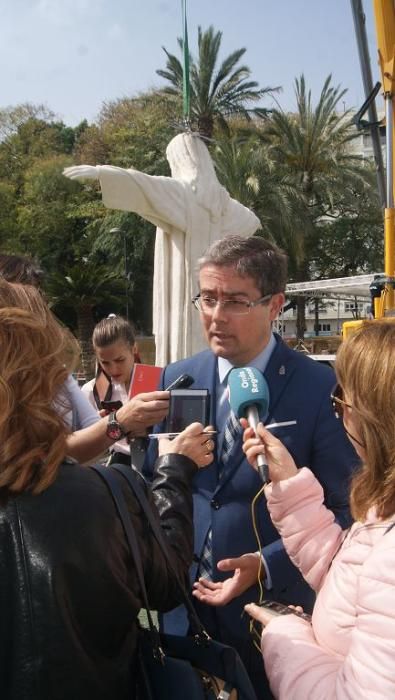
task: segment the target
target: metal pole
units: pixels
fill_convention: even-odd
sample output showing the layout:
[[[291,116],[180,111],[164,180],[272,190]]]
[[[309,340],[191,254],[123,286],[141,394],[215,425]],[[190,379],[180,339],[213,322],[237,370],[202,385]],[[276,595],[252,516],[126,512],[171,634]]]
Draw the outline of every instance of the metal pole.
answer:
[[[125,289],[125,303],[126,319],[129,320],[129,306],[128,291],[129,285],[128,270],[127,247],[127,240],[126,235],[124,231],[118,227],[113,227],[109,232],[113,234],[121,235],[123,240],[123,247],[124,267]]]
[[[386,182],[387,186],[386,191],[386,208],[394,208],[393,181],[393,172],[392,168],[393,158],[393,132],[392,128],[393,120],[393,112],[392,95],[385,95],[386,117]]]
[[[366,19],[362,4],[362,0],[351,0],[351,5],[360,63],[363,83],[366,98],[373,92],[373,83],[368,45],[366,31]],[[379,195],[383,207],[385,200],[385,182],[383,156],[381,148],[380,132],[378,124],[378,119],[376,107],[373,101],[369,107],[368,111],[373,150],[376,167]]]

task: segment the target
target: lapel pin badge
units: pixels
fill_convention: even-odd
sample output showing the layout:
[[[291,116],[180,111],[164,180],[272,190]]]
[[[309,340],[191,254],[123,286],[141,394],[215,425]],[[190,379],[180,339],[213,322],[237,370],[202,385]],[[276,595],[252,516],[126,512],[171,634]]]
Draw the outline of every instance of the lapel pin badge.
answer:
[[[285,375],[286,369],[285,371],[285,367],[283,364],[279,369],[278,374],[281,375]]]

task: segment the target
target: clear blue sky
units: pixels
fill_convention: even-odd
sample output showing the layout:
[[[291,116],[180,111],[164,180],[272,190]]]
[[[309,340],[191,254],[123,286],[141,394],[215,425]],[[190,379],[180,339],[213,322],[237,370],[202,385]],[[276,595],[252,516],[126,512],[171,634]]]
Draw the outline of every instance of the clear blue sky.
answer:
[[[176,40],[181,33],[181,0],[0,0],[0,108],[25,102],[44,103],[69,125],[74,125],[84,118],[94,121],[103,102],[125,96],[132,96],[141,91],[163,84],[154,71],[165,66],[164,46],[172,52],[179,52]],[[222,57],[238,48],[246,47],[245,62],[252,69],[252,76],[262,86],[282,85],[283,91],[278,98],[283,109],[293,109],[293,79],[303,71],[315,98],[318,94],[326,76],[331,72],[335,82],[349,89],[345,99],[345,107],[360,106],[364,98],[351,11],[349,0],[188,0],[188,22],[190,51],[196,52],[197,25],[207,28],[211,24],[223,32]],[[364,0],[374,81],[379,78],[371,0]],[[271,103],[268,99],[264,104],[269,107]]]

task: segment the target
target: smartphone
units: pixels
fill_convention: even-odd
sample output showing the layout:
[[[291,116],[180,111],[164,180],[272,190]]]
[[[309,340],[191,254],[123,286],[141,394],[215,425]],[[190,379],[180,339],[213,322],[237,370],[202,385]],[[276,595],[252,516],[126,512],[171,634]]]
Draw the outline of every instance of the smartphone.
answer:
[[[181,432],[189,425],[194,422],[200,422],[205,427],[208,423],[209,417],[210,395],[208,389],[172,389],[170,393],[169,410],[166,428],[168,432]]]
[[[269,610],[275,614],[280,615],[293,614],[311,623],[311,615],[306,613],[297,611],[284,604],[278,602],[272,601],[263,601],[259,606]]]
[[[112,412],[117,410],[121,408],[123,404],[122,405],[122,401],[118,400],[119,401],[101,401],[101,408],[109,412]]]

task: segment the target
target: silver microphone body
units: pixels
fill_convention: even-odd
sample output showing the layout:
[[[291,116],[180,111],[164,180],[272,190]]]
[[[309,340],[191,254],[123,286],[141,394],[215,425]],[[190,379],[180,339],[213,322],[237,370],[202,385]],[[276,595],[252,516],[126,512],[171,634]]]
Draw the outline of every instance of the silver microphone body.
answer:
[[[257,454],[257,469],[260,477],[264,485],[270,482],[269,473],[269,468],[267,463],[263,454]],[[257,436],[257,428],[259,421],[259,416],[257,406],[252,404],[247,407],[246,412],[246,416],[249,426],[254,429]]]

